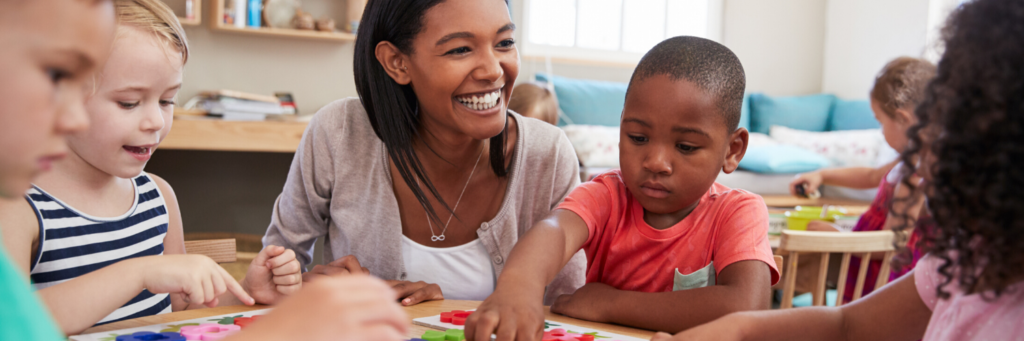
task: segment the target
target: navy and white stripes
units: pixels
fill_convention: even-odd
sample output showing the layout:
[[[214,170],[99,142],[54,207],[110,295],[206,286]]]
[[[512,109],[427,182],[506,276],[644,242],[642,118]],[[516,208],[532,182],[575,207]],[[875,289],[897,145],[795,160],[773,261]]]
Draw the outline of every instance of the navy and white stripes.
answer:
[[[155,183],[144,173],[133,179],[136,196],[132,207],[122,216],[110,218],[94,217],[77,211],[36,186],[29,190],[26,198],[35,210],[40,226],[39,249],[31,267],[31,279],[37,289],[45,288],[85,274],[122,260],[138,257],[162,254],[164,238],[168,227],[168,218],[165,203]],[[156,295],[144,290],[133,299],[97,323],[102,324],[121,320],[171,312],[169,294]]]

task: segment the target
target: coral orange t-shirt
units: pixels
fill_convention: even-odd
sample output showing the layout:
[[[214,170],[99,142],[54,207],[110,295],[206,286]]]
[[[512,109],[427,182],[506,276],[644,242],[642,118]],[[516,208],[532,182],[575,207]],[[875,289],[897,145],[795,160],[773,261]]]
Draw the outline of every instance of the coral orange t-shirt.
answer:
[[[590,234],[582,247],[587,257],[587,282],[600,282],[622,290],[649,292],[663,292],[696,288],[714,284],[721,270],[736,262],[747,260],[758,260],[770,265],[772,284],[778,283],[779,277],[768,239],[768,209],[760,196],[743,190],[734,189],[715,183],[702,197],[696,208],[681,221],[666,229],[658,230],[643,221],[644,209],[628,190],[622,180],[620,171],[616,170],[598,176],[573,190],[557,208],[574,212],[586,222]]]

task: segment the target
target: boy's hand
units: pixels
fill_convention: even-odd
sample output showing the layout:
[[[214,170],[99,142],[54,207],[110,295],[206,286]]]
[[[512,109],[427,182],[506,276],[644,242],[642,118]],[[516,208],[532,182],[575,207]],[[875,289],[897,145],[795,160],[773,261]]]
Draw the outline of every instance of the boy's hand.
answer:
[[[551,312],[580,319],[597,322],[607,322],[607,317],[603,314],[605,313],[599,303],[607,301],[614,294],[619,291],[613,287],[603,283],[593,282],[585,285],[572,294],[564,295],[559,296],[551,307]]]
[[[250,326],[239,335],[262,335],[269,339],[289,340],[300,334],[302,340],[321,341],[338,340],[395,341],[407,339],[409,320],[407,315],[394,300],[394,292],[383,281],[364,275],[324,276],[313,282],[307,284],[295,294],[284,298],[274,311]]]
[[[489,341],[492,334],[497,336],[496,341],[525,341],[540,340],[544,331],[544,317],[542,301],[543,287],[539,293],[521,288],[504,291],[499,288],[482,303],[475,312],[468,317],[465,326],[465,335],[468,341]]]
[[[357,259],[354,255],[348,255],[346,256],[335,260],[325,265],[317,265],[311,270],[302,275],[303,281],[308,282],[316,279],[321,276],[328,276],[350,274],[371,274],[367,268],[361,266]]]
[[[264,304],[273,304],[283,296],[296,292],[302,285],[301,267],[295,256],[294,251],[280,246],[271,245],[264,248],[251,263],[245,277],[242,282],[242,286],[251,294],[257,303]]]
[[[215,307],[218,302],[217,296],[227,291],[232,292],[243,304],[250,305],[255,303],[253,298],[219,265],[207,256],[182,254],[183,255],[165,255],[137,258],[140,262],[138,271],[142,276],[143,287],[154,293],[166,293],[179,294],[185,302],[202,304],[208,307]]]
[[[421,281],[417,282],[389,280],[386,283],[391,286],[403,306],[411,306],[425,301],[436,300],[444,300],[442,291],[437,284],[432,284]]]
[[[807,197],[812,193],[818,192],[823,180],[822,173],[815,171],[796,175],[789,185],[790,192],[794,196],[803,197]],[[804,186],[802,190],[797,187]],[[803,194],[801,196],[801,190]]]

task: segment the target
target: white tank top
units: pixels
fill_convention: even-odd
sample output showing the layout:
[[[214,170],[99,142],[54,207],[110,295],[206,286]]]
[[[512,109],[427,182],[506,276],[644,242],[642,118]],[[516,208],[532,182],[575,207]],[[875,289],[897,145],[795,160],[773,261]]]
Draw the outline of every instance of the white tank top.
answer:
[[[445,298],[455,300],[469,300],[482,301],[494,291],[496,279],[494,269],[490,261],[490,257],[481,241],[477,239],[469,243],[449,248],[435,248],[422,245],[402,235],[402,254],[408,281],[422,281],[439,285]]]

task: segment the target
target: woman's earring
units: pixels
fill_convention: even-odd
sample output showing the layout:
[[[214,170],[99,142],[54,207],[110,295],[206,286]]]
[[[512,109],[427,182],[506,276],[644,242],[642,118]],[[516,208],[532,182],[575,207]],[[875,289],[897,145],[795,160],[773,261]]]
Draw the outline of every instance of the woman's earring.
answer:
[[[406,66],[402,66],[401,69],[403,71],[407,71],[407,67]]]

